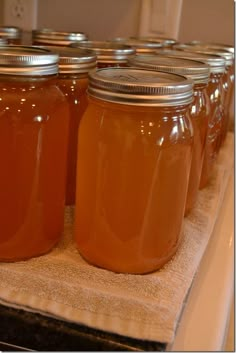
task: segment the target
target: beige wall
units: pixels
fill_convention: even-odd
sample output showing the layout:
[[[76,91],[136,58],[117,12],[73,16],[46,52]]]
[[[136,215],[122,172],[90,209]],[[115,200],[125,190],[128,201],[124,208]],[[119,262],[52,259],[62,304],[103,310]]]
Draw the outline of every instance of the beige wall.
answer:
[[[182,14],[179,35],[179,40],[183,42],[196,39],[197,40],[212,41],[216,41],[230,44],[234,44],[234,0],[183,0]]]
[[[140,0],[38,0],[38,28],[46,27],[63,30],[80,31],[87,33],[90,39],[110,39],[117,36],[125,36],[136,35],[138,32],[139,18]]]

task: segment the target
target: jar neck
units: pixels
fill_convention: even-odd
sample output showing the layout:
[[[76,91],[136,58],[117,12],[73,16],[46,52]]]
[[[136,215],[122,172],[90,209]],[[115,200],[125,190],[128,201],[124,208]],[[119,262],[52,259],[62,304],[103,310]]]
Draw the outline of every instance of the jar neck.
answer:
[[[153,112],[162,111],[166,113],[172,113],[173,111],[173,114],[179,113],[181,114],[187,111],[191,104],[192,103],[188,104],[169,106],[153,106],[133,105],[128,103],[128,102],[124,104],[120,103],[116,103],[108,101],[93,97],[89,95],[88,98],[89,102],[96,104],[106,109],[112,109],[126,111],[130,111],[149,112]]]
[[[207,84],[205,83],[195,83],[193,88],[194,92],[202,92],[207,86]]]
[[[16,88],[19,89],[17,88],[23,89],[21,88],[29,89],[33,87],[34,88],[45,85],[51,84],[53,85],[57,76],[57,74],[54,75],[38,76],[31,77],[33,76],[26,76],[6,75],[0,75],[0,87]]]
[[[84,79],[88,78],[88,72],[84,73],[60,73],[59,71],[58,78],[61,79]]]
[[[223,73],[211,73],[210,76],[210,82],[215,83],[221,82],[220,81],[223,75]]]

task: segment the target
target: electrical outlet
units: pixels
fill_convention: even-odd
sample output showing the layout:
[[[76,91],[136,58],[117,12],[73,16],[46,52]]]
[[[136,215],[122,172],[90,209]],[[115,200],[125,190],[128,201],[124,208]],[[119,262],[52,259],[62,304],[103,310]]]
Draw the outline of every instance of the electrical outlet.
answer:
[[[29,31],[36,28],[37,24],[37,0],[4,0],[4,25],[12,26],[16,26],[26,31]]]

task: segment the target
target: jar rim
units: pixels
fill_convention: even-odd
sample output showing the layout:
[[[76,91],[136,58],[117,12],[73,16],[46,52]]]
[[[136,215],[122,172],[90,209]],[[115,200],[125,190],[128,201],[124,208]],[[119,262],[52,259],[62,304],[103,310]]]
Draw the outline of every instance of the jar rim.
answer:
[[[40,46],[40,48],[45,49],[57,54],[59,58],[58,66],[59,74],[72,74],[87,73],[91,70],[96,68],[97,62],[97,58],[94,52],[90,50],[83,49],[71,47],[53,46],[54,47],[46,46]]]
[[[164,55],[160,56],[156,55],[137,55],[129,60],[130,65],[143,68],[150,69],[158,71],[163,71],[176,74],[182,75],[190,78],[196,83],[203,83],[207,84],[209,80],[209,73],[210,75],[209,65],[206,64],[199,61],[186,59],[182,58],[164,56]]]
[[[193,97],[193,81],[183,76],[169,73],[130,67],[131,68],[112,68],[100,69],[95,72],[89,73],[89,79],[88,92],[90,95],[103,100],[123,104],[137,105],[154,106],[168,106],[184,104],[191,104]]]
[[[57,54],[45,49],[40,48],[31,46],[15,45],[7,45],[5,46],[0,46],[0,74],[9,75],[32,76],[36,76],[53,75],[58,72],[58,60],[59,58]]]
[[[96,54],[98,63],[99,62],[115,62],[113,63],[120,62],[127,62],[127,59],[131,56],[135,54],[135,50],[131,47],[120,43],[116,43],[111,41],[82,41],[80,42],[71,44],[70,47],[90,50],[94,52]]]

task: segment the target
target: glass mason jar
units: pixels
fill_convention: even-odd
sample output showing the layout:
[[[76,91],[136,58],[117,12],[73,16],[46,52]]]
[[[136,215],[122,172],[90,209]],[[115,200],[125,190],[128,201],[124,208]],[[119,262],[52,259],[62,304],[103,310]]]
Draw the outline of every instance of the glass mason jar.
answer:
[[[40,29],[34,30],[32,32],[32,44],[35,45],[65,46],[69,46],[72,43],[76,43],[80,41],[86,40],[88,39],[86,34],[82,32],[72,32],[56,31],[52,29],[44,28]]]
[[[171,258],[176,251],[181,240],[181,228],[183,219],[192,154],[193,136],[192,126],[188,115],[189,107],[192,101],[192,81],[181,76],[166,73],[130,68],[112,68],[99,70],[89,74],[89,105],[82,118],[79,131],[77,181],[75,223],[75,240],[79,251],[86,260],[95,265],[115,272],[134,273],[146,273],[158,269]]]
[[[210,55],[194,51],[176,50],[170,50],[167,56],[175,57],[179,57],[189,59],[193,59],[204,62],[204,63],[209,65],[210,71],[209,83],[206,90],[209,101],[210,99],[208,131],[201,175],[200,185],[200,189],[204,188],[208,183],[211,177],[216,158],[218,154],[221,139],[222,123],[224,119],[223,94],[222,77],[225,71],[225,59],[217,55]],[[186,46],[177,46],[180,48],[186,48]],[[159,50],[158,55],[162,54]],[[164,51],[165,56],[167,51]]]
[[[22,44],[22,31],[19,27],[9,26],[0,26],[0,37],[1,37],[6,40],[8,44],[13,44],[17,45],[18,44]]]
[[[222,78],[223,82],[224,96],[224,100],[225,118],[223,123],[222,132],[222,143],[224,142],[228,129],[229,125],[230,115],[230,108],[232,101],[234,98],[234,70],[235,72],[234,63],[234,52],[233,52],[226,46],[220,46],[218,47],[213,45],[208,48],[207,46],[207,49],[211,50],[213,54],[213,49],[216,54],[221,56],[225,58],[226,62],[226,69],[224,74]]]
[[[56,78],[56,83],[68,101],[70,114],[69,123],[68,156],[67,161],[67,171],[66,194],[66,205],[75,205],[76,174],[77,154],[78,135],[79,123],[88,103],[87,98],[88,76],[88,71],[96,69],[96,55],[91,51],[80,49],[65,47],[53,47],[53,52],[56,52],[59,56],[59,74]]]
[[[64,96],[55,83],[55,76],[58,71],[58,56],[45,50],[20,46],[0,47],[0,156],[1,162],[0,185],[0,202],[1,206],[0,219],[0,261],[15,261],[29,258],[48,252],[59,240],[63,232],[66,170],[68,123],[69,115],[68,105]]]
[[[229,120],[229,110],[232,97],[232,93],[234,81],[233,53],[214,46],[213,47],[205,45],[194,45],[196,46],[191,46],[191,50],[201,53],[212,55],[219,55],[225,59],[225,71],[221,78],[222,84],[222,97],[224,113],[222,122],[221,135],[219,147],[221,146],[224,140],[227,133]]]
[[[97,58],[97,68],[116,67],[124,67],[128,66],[127,64],[128,58],[135,54],[135,50],[129,46],[121,44],[108,41],[82,41],[84,42],[74,43],[70,47],[85,49],[93,51]]]
[[[138,55],[129,61],[131,66],[139,67],[142,68],[168,72],[185,76],[193,80],[194,84],[193,91],[194,89],[194,99],[190,108],[190,117],[194,132],[194,137],[193,152],[191,166],[188,189],[185,211],[185,215],[190,212],[196,202],[199,188],[202,167],[205,148],[208,125],[210,104],[206,91],[209,78],[209,66],[201,62],[193,60],[156,55],[145,56]]]

